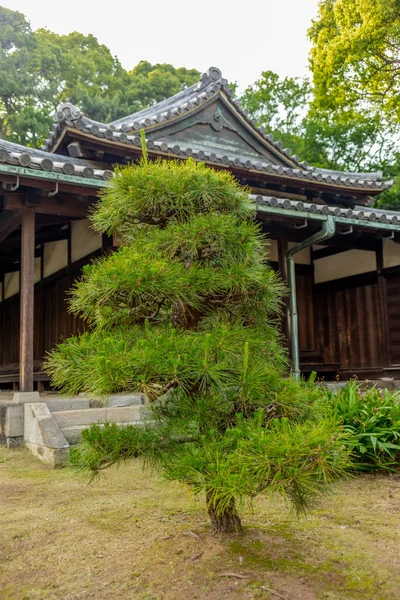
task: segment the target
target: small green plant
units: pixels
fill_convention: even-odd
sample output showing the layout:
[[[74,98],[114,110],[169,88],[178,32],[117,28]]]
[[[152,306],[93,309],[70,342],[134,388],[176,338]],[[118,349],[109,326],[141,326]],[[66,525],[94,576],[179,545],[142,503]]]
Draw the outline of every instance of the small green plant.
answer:
[[[99,232],[117,234],[122,243],[120,250],[88,266],[72,293],[71,310],[91,323],[91,332],[68,340],[49,355],[47,367],[54,384],[66,393],[86,392],[97,398],[118,391],[144,392],[150,400],[150,417],[141,427],[93,426],[84,432],[81,446],[72,455],[74,464],[93,473],[130,458],[142,457],[144,464],[160,471],[167,480],[179,481],[189,486],[195,494],[203,494],[214,531],[232,532],[242,529],[237,504],[269,491],[279,492],[291,500],[296,510],[303,511],[317,492],[344,472],[349,460],[341,429],[332,418],[321,419],[315,407],[319,392],[312,384],[297,384],[288,377],[288,363],[277,325],[285,287],[268,263],[268,244],[248,202],[247,191],[240,187],[229,173],[214,171],[191,160],[180,163],[164,161],[150,162],[145,153],[141,164],[119,169],[92,216],[93,227]]]
[[[356,380],[351,380],[346,387],[340,388],[337,393],[333,392],[327,392],[329,410],[348,435],[348,443],[351,449],[353,458],[353,467],[360,470],[383,469],[393,468],[400,465],[400,394],[378,389],[374,387],[364,390],[362,385]]]

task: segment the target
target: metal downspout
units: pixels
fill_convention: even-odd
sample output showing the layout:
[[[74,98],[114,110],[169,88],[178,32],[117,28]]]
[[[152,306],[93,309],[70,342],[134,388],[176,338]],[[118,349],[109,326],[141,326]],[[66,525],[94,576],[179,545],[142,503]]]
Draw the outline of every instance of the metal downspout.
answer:
[[[298,335],[298,320],[297,307],[296,284],[294,255],[298,252],[313,245],[330,238],[335,234],[336,226],[333,216],[327,216],[326,220],[323,224],[322,229],[303,241],[290,248],[287,252],[288,284],[290,292],[289,301],[290,321],[291,329],[292,373],[294,380],[298,381],[300,377],[299,346]]]

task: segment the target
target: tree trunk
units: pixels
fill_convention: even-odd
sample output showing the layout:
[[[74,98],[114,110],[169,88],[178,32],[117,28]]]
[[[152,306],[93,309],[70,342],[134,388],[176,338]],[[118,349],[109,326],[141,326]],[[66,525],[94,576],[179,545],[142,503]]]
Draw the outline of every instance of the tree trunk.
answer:
[[[209,498],[207,496],[207,508],[211,523],[214,533],[233,533],[242,531],[242,527],[240,518],[236,510],[234,500],[231,501],[227,509],[221,512],[218,508],[218,502],[217,505],[210,502]]]

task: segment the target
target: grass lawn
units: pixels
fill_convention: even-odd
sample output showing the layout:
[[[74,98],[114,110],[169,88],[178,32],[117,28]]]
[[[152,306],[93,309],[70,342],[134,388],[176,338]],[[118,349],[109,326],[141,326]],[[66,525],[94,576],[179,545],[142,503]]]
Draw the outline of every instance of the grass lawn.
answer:
[[[157,478],[142,473],[139,462],[132,462],[118,469],[111,469],[91,485],[67,469],[55,471],[48,470],[25,449],[8,450],[0,448],[0,600],[58,600],[103,599],[124,600],[259,599],[392,600],[400,598],[400,476],[367,475],[335,485],[331,494],[305,518],[296,521],[279,498],[256,500],[253,510],[246,508],[241,511],[246,534],[229,537],[215,537],[210,534],[203,503],[194,501],[183,486],[159,485]]]

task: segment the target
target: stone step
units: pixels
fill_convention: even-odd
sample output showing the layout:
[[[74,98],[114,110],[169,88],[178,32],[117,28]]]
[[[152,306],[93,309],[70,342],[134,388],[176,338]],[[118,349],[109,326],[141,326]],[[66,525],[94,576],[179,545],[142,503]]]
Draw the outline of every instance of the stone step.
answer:
[[[108,422],[129,423],[141,420],[146,409],[144,405],[132,405],[134,406],[116,407],[110,407],[70,410],[58,411],[52,412],[52,415],[61,428],[82,425],[87,426],[92,424]]]
[[[61,430],[64,436],[67,440],[70,445],[77,445],[81,440],[82,431],[87,429],[88,425],[76,425],[62,428]],[[141,425],[142,423],[143,422],[139,421],[134,422],[126,423],[128,422],[115,423],[120,426],[132,425]],[[104,424],[100,424],[99,423],[100,427],[104,427]]]
[[[74,398],[54,398],[52,399],[42,399],[51,412],[58,411],[82,409],[90,409],[90,404],[88,399]]]
[[[100,408],[105,407],[123,407],[127,406],[140,405],[144,404],[144,400],[142,395],[119,395],[111,395],[104,400],[89,399],[84,397],[85,396],[70,398],[52,398],[46,399],[45,395],[41,401],[46,404],[50,411],[59,411],[81,409],[88,409],[94,407]]]

